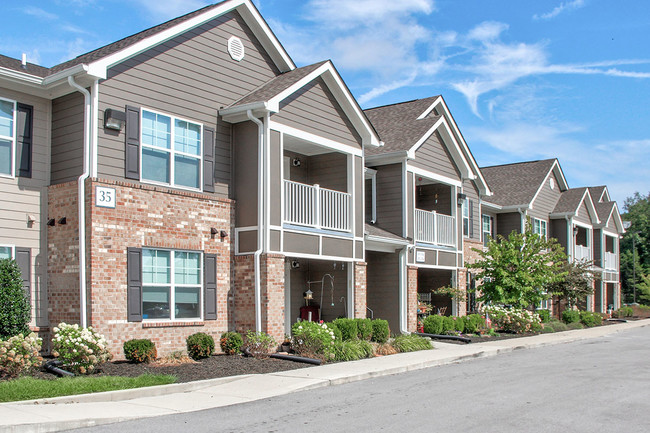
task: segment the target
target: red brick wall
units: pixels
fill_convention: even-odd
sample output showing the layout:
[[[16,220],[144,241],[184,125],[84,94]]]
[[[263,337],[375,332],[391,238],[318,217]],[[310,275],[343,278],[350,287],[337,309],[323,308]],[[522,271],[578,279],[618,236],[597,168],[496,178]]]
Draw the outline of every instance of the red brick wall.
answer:
[[[417,299],[418,281],[418,268],[414,266],[408,266],[407,271],[407,303],[408,307],[407,322],[407,330],[411,332],[417,332],[417,307],[418,303]]]
[[[261,271],[262,331],[274,337],[277,342],[282,342],[284,335],[284,301],[285,291],[284,287],[285,267],[285,263],[284,256],[280,254],[266,254],[261,256]]]
[[[88,324],[106,337],[111,351],[118,359],[122,357],[122,343],[131,338],[148,338],[155,342],[160,356],[185,348],[185,337],[196,332],[206,332],[218,340],[221,333],[227,330],[232,311],[228,303],[230,288],[233,208],[231,200],[214,198],[198,193],[182,192],[160,187],[134,185],[127,182],[93,180],[87,182],[86,207],[87,230]],[[127,257],[127,247],[152,247],[196,250],[218,255],[217,272],[217,320],[193,322],[127,322]],[[48,229],[48,240],[50,320],[54,326],[61,321],[79,323],[78,264],[77,238],[76,181],[50,187],[50,213],[53,217],[66,216],[68,223],[64,226],[57,225]],[[117,200],[116,209],[94,207],[96,185],[115,188]],[[211,235],[211,227],[229,234],[226,238]]]
[[[481,242],[477,242],[466,239],[465,238],[463,247],[465,264],[476,263],[480,258],[479,252],[472,250],[474,249],[483,250],[483,245]],[[468,269],[464,267],[458,270],[458,287],[461,288],[466,289],[467,285],[467,277]],[[460,302],[458,309],[459,315],[465,315],[466,313],[467,306],[466,302]],[[476,287],[479,288],[479,282],[476,280]],[[474,270],[473,274],[477,274],[477,270]],[[477,291],[476,295],[479,296],[480,292]]]
[[[356,262],[354,265],[354,318],[367,318],[367,263],[363,262]]]
[[[248,330],[255,330],[255,308],[254,285],[254,255],[234,256],[234,265],[235,269],[234,276],[234,301],[235,309],[234,313],[235,323],[235,328],[237,332],[244,333]]]

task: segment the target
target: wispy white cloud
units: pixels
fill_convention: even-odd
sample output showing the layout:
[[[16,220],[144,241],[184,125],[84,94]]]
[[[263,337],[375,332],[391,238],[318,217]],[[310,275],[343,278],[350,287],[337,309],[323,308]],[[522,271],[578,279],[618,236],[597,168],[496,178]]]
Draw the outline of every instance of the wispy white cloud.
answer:
[[[369,26],[392,17],[408,15],[415,13],[429,14],[435,10],[435,4],[433,0],[358,0],[354,1],[346,0],[310,0],[307,5],[308,17],[319,22],[326,22],[328,26],[333,26],[340,28],[356,27],[364,24]]]
[[[48,12],[40,8],[32,6],[28,6],[22,9],[23,13],[41,19],[50,21],[58,19],[58,16],[56,14]]]
[[[563,2],[549,12],[542,14],[535,14],[532,19],[539,20],[546,20],[554,18],[562,13],[578,9],[584,7],[586,3],[585,0],[572,0],[574,1]]]
[[[138,4],[150,14],[151,21],[156,22],[171,19],[184,14],[188,13],[214,2],[209,0],[132,0],[132,3]]]
[[[70,33],[83,34],[88,35],[92,34],[91,32],[82,28],[66,23],[63,23],[60,28],[64,31]]]

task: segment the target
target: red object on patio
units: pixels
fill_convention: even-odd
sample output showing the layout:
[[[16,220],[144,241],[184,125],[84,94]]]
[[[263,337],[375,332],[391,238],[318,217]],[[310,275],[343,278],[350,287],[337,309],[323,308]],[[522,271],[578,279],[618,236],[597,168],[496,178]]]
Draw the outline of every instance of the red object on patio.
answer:
[[[309,314],[311,311],[311,321],[313,322],[317,322],[320,320],[319,315],[319,307],[312,305],[308,306],[302,306],[300,309],[300,316],[301,320],[309,321]]]

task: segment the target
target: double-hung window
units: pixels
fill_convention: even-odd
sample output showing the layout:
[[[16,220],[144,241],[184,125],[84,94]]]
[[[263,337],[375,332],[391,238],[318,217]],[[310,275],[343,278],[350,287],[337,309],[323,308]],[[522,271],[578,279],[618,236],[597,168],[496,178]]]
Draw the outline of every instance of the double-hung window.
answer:
[[[203,285],[202,252],[155,249],[142,249],[142,305],[143,319],[190,320],[202,320],[202,289]]]
[[[547,223],[545,220],[541,220],[536,218],[534,219],[533,232],[539,235],[545,239],[547,238]]]
[[[11,246],[4,246],[0,245],[0,259],[10,259],[14,258],[14,248]]]
[[[492,221],[490,216],[488,215],[482,215],[482,226],[483,242],[484,246],[488,246],[487,245],[492,238],[493,237],[492,226]]]
[[[15,172],[14,161],[16,138],[16,102],[4,99],[0,99],[0,176],[8,176],[13,177]]]
[[[142,113],[141,144],[142,153],[141,164],[141,180],[161,184],[185,188],[200,189],[202,184],[202,125],[167,115],[143,109]]]
[[[465,237],[469,237],[470,231],[470,216],[468,200],[466,198],[463,202],[462,207],[462,216],[463,230],[463,234]]]

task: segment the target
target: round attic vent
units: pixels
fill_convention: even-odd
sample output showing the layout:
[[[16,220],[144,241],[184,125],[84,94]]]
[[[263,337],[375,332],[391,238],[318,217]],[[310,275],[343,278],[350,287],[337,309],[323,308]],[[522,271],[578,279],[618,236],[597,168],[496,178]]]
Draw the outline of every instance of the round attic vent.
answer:
[[[238,37],[233,36],[228,39],[228,51],[232,59],[237,61],[241,61],[244,57],[245,52],[243,43]]]
[[[550,178],[549,182],[550,186],[551,189],[553,190],[555,186],[555,182],[553,178]]]

